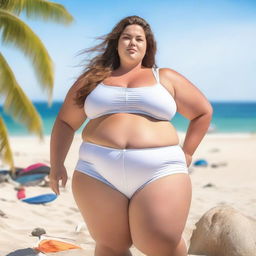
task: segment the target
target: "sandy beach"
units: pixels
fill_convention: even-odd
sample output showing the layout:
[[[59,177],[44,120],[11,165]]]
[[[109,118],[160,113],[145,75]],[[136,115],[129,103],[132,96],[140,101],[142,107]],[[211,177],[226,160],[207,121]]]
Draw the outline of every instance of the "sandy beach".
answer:
[[[209,133],[205,137],[194,154],[192,163],[190,167],[190,175],[193,187],[193,191],[191,207],[186,226],[183,235],[189,246],[189,240],[196,223],[204,213],[213,207],[223,204],[227,204],[237,209],[246,215],[256,218],[256,187],[255,183],[256,179],[256,160],[254,156],[256,151],[256,134],[219,134]],[[0,217],[0,255],[8,255],[12,256],[23,255],[36,255],[34,254],[22,254],[26,249],[28,253],[38,243],[38,238],[31,235],[31,231],[35,228],[39,227],[44,228],[48,236],[70,239],[71,242],[83,248],[82,250],[71,250],[64,252],[46,255],[80,255],[93,256],[94,246],[94,242],[85,225],[78,233],[75,228],[84,221],[81,216],[74,201],[71,190],[71,176],[78,157],[78,152],[81,141],[81,135],[77,133],[72,144],[65,163],[69,176],[66,188],[61,188],[61,195],[54,201],[46,204],[36,205],[28,204],[18,200],[14,184],[7,182],[0,183],[0,209],[2,213]],[[37,137],[17,137],[10,137],[10,142],[14,153],[15,165],[19,167],[26,167],[34,163],[44,163],[49,165],[49,147],[50,137],[46,135],[42,143]],[[35,186],[26,187],[26,197],[52,192],[49,187]],[[208,163],[208,167],[197,166],[193,166],[193,162],[199,159],[205,159]],[[133,246],[131,250],[134,256],[139,256],[144,255],[135,248]],[[182,144],[185,134],[179,132],[180,144]],[[5,169],[6,166],[0,164],[0,169]]]

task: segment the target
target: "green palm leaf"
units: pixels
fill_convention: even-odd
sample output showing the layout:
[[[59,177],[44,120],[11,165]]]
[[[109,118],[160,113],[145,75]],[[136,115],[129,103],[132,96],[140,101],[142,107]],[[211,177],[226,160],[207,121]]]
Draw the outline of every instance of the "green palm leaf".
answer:
[[[4,108],[5,112],[12,116],[16,120],[20,123],[24,124],[28,130],[40,136],[40,138],[43,138],[42,121],[37,111],[32,103],[23,91],[16,80],[14,75],[11,69],[2,54],[0,52],[0,95],[5,95]]]
[[[3,44],[10,44],[20,49],[31,61],[41,88],[47,91],[48,95],[48,102],[51,103],[54,79],[54,70],[53,63],[45,47],[39,38],[18,16],[21,12],[25,12],[28,18],[42,18],[45,20],[52,20],[58,23],[70,24],[74,19],[62,5],[45,0],[0,0],[0,32],[2,32],[2,40]],[[43,138],[42,123],[40,116],[30,100],[29,100],[16,80],[14,74],[0,51],[0,96],[4,96],[4,111],[10,115],[17,121],[25,125],[27,129]],[[7,130],[2,118],[0,116],[0,152],[4,161],[10,164],[14,173],[14,167],[12,154],[7,134]]]
[[[0,0],[0,8],[3,8],[12,12],[18,15],[23,11],[25,11],[28,18],[38,18],[42,17],[45,20],[52,20],[58,23],[70,24],[73,20],[73,18],[67,11],[63,5],[56,3],[51,2],[44,0],[18,0],[20,1],[14,0]]]
[[[14,169],[14,163],[11,148],[9,143],[7,129],[3,120],[0,115],[0,147],[1,157],[3,160],[3,162],[5,162],[10,165],[12,170]]]
[[[54,77],[53,66],[52,60],[43,44],[36,34],[21,20],[16,16],[7,11],[0,9],[0,32],[2,28],[2,42],[6,44],[8,43],[16,46],[21,49],[24,54],[30,58],[32,62],[36,72],[37,77],[43,90],[47,90],[49,97],[49,101],[51,101],[53,86]]]

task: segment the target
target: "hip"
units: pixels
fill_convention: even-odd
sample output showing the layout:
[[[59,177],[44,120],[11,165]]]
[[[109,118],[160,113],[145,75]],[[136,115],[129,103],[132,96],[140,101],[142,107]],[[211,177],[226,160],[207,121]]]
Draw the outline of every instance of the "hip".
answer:
[[[171,165],[175,169],[186,169],[186,160],[185,155],[180,145],[171,145],[154,147],[140,148],[114,148],[93,143],[89,142],[82,142],[79,151],[79,159],[88,163],[92,163],[97,165],[98,169],[106,169],[109,165],[109,170],[114,169],[118,170],[123,167],[128,168],[132,170],[143,170],[147,172],[149,169],[156,170],[160,170],[169,169]],[[113,165],[118,165],[114,168]]]

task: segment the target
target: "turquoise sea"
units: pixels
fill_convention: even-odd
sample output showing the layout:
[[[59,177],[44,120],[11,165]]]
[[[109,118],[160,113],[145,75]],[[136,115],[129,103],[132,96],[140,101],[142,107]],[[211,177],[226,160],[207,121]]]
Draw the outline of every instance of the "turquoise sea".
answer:
[[[219,133],[251,133],[256,132],[256,102],[211,102],[214,110],[211,126],[215,130],[212,132]],[[51,133],[52,128],[54,121],[61,106],[62,102],[54,102],[51,107],[48,107],[47,102],[34,102],[34,104],[41,116],[43,123],[44,134],[47,135]],[[26,128],[14,121],[10,116],[6,115],[3,111],[3,107],[0,105],[0,115],[3,117],[8,129],[10,135],[30,135],[26,129]],[[175,116],[172,120],[173,125],[175,126],[178,131],[185,132],[188,127],[189,121],[178,113],[177,112]],[[86,124],[89,120],[87,119],[84,124],[77,132],[80,133],[82,129]]]

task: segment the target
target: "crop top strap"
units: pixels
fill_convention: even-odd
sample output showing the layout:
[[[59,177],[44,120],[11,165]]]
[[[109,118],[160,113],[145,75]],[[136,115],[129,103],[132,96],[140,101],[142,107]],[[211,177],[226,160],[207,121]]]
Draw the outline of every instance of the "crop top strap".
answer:
[[[153,67],[152,70],[156,80],[159,84],[160,81],[159,76],[159,68],[157,67]]]

